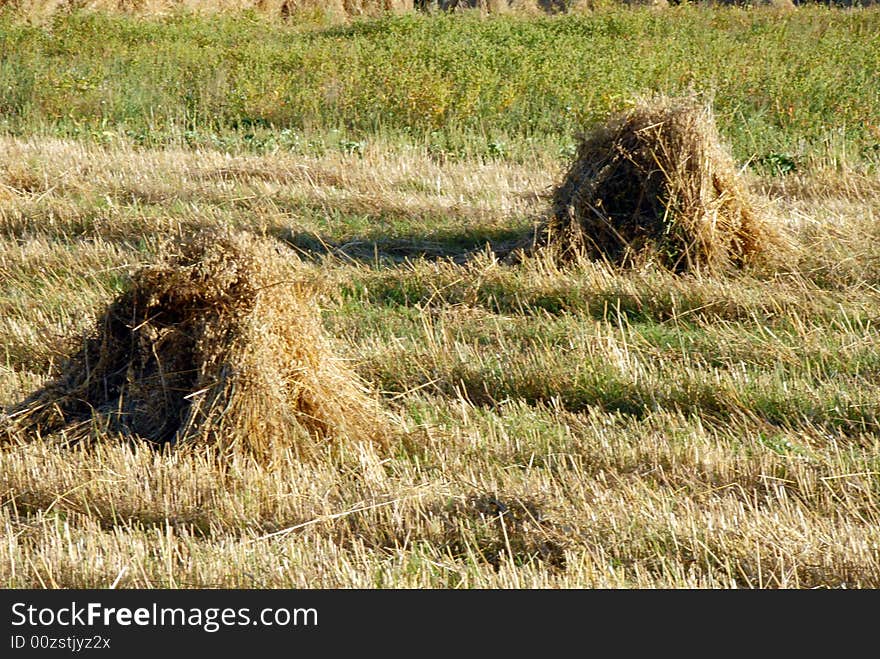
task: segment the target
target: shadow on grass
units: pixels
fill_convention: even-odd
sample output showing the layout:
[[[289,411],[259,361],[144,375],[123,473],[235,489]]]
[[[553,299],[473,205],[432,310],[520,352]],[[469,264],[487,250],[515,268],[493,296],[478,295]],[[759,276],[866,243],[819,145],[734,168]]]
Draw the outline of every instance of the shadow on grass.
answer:
[[[404,235],[391,238],[369,234],[336,241],[312,232],[298,232],[283,227],[269,233],[294,249],[304,258],[316,260],[331,256],[345,260],[380,266],[393,266],[412,260],[446,260],[463,266],[477,256],[490,253],[501,260],[515,251],[530,246],[534,233],[533,229],[478,229],[462,231],[454,230],[431,232],[429,239],[422,235]]]

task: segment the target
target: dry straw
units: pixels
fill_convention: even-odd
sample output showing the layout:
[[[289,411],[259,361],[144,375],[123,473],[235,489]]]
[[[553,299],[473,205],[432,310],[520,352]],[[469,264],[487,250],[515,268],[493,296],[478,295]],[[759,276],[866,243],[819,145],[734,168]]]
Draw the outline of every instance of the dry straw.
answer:
[[[333,352],[322,328],[315,296],[309,287],[290,278],[297,271],[291,254],[281,254],[276,244],[249,235],[225,232],[200,234],[180,244],[166,246],[165,256],[158,264],[144,267],[133,277],[130,287],[103,311],[94,331],[68,359],[60,376],[11,413],[15,437],[52,434],[67,441],[78,441],[104,431],[143,438],[158,443],[213,445],[225,454],[240,449],[261,459],[270,459],[278,449],[294,448],[301,459],[314,455],[324,441],[346,440],[383,442],[388,435],[388,419],[368,390]]]
[[[139,15],[163,15],[181,11],[202,14],[232,13],[249,10],[273,17],[289,17],[297,15],[321,15],[343,19],[351,17],[378,16],[388,12],[402,13],[413,10],[413,0],[0,0],[0,8],[10,7],[21,15],[33,18],[45,17],[77,10],[108,12],[120,12]]]
[[[632,108],[581,139],[576,157],[554,194],[551,217],[540,228],[535,240],[539,247],[551,246],[563,260],[580,255],[621,265],[633,265],[653,259],[673,271],[712,271],[740,265],[785,246],[780,233],[761,216],[730,154],[720,140],[710,104],[691,99],[659,98],[640,101]]]

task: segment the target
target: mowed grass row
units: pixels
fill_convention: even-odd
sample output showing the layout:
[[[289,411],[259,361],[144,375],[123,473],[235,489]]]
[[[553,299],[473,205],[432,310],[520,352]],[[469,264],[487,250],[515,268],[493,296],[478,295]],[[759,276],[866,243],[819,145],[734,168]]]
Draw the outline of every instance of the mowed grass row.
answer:
[[[354,442],[309,463],[282,454],[270,469],[241,458],[223,463],[206,451],[157,452],[109,443],[73,452],[42,444],[8,447],[0,453],[0,493],[6,542],[0,543],[0,582],[16,587],[171,587],[880,587],[880,459],[878,387],[878,188],[877,175],[833,172],[751,180],[766,208],[802,247],[787,265],[715,277],[677,276],[649,267],[633,271],[584,262],[563,270],[538,257],[515,266],[494,259],[486,245],[518,240],[546,208],[544,193],[564,164],[537,153],[530,161],[467,159],[440,163],[428,149],[374,140],[359,153],[231,155],[217,151],[136,148],[34,137],[0,141],[5,160],[0,191],[0,405],[14,404],[52,375],[69,342],[82,335],[138,265],[155,259],[160,237],[226,225],[273,237],[290,253],[291,273],[322,290],[325,327],[340,354],[375,388],[399,421],[399,433],[388,452]]]
[[[471,156],[528,160],[536,149],[570,156],[575,132],[619,110],[636,94],[701,92],[713,98],[721,128],[739,160],[771,173],[806,167],[813,161],[876,163],[880,146],[880,9],[845,11],[813,6],[790,11],[695,7],[687,4],[663,11],[618,9],[587,14],[544,17],[412,14],[335,26],[277,21],[247,13],[202,17],[180,14],[154,18],[88,13],[59,14],[46,24],[28,24],[9,11],[0,15],[0,130],[20,136],[36,132],[104,141],[121,140],[137,145],[201,145],[227,150],[320,152],[328,148],[359,152],[378,132],[427,147],[441,159]]]

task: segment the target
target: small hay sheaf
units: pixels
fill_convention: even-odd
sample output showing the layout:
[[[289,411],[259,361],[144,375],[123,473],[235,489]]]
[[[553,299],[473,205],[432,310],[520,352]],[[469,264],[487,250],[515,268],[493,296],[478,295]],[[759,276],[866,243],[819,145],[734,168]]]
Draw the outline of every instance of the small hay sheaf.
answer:
[[[322,439],[341,438],[382,443],[387,435],[388,419],[363,383],[335,356],[323,332],[314,291],[295,279],[294,256],[282,256],[274,243],[241,233],[203,233],[176,245],[167,245],[161,261],[137,271],[129,286],[100,316],[95,330],[69,358],[58,378],[36,393],[10,414],[18,431],[58,435],[68,441],[85,440],[97,430],[142,438],[158,444],[211,444],[224,453],[242,449],[256,457],[270,459],[277,449],[294,448],[301,459],[313,454]]]
[[[732,266],[740,266],[766,252],[771,245],[782,245],[780,234],[760,216],[731,155],[720,140],[710,104],[691,99],[660,98],[638,102],[634,107],[581,139],[576,157],[561,184],[554,190],[552,214],[535,236],[537,247],[552,246],[564,260],[580,255],[621,265],[634,265],[652,259],[674,272],[723,269]]]

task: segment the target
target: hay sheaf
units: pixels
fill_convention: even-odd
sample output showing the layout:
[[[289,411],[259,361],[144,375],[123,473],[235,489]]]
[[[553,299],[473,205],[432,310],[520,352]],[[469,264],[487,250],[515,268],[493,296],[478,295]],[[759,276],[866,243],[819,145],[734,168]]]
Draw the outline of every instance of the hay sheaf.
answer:
[[[292,447],[304,458],[326,441],[343,439],[383,442],[388,430],[387,418],[366,388],[335,354],[323,332],[314,291],[295,279],[294,256],[280,254],[275,244],[243,234],[205,233],[177,245],[169,245],[160,263],[142,268],[132,279],[130,286],[102,312],[94,331],[68,359],[60,376],[10,413],[17,435],[37,432],[75,442],[103,432],[135,436],[155,443],[212,444],[224,452],[240,449],[266,459],[277,449]]]
[[[563,259],[581,255],[622,265],[633,265],[652,259],[675,272],[721,269],[741,265],[768,252],[769,247],[782,248],[782,240],[778,232],[760,215],[727,148],[721,142],[710,105],[690,99],[661,98],[640,103],[581,139],[575,160],[554,192],[552,212],[535,237],[537,246],[553,246]]]

